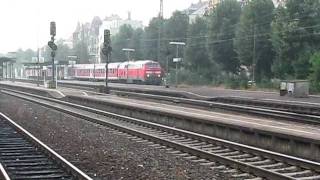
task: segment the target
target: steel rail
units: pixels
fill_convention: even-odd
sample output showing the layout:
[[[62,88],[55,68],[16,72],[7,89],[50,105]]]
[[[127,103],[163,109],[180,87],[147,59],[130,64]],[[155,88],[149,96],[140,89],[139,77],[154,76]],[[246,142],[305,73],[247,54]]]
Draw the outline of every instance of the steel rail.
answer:
[[[242,171],[251,173],[263,177],[274,179],[297,179],[291,176],[296,175],[300,172],[280,173],[270,170],[267,168],[260,168],[264,166],[254,165],[220,155],[215,153],[211,153],[202,149],[191,147],[182,143],[179,143],[162,138],[159,136],[153,136],[148,133],[142,132],[143,128],[138,130],[133,128],[128,127],[128,124],[119,124],[112,122],[104,121],[98,118],[92,117],[84,113],[76,112],[73,110],[68,110],[66,107],[72,107],[72,108],[98,114],[125,122],[138,125],[141,127],[148,127],[159,131],[194,139],[207,143],[218,144],[221,146],[230,148],[234,151],[239,151],[252,154],[261,157],[272,159],[270,160],[276,164],[269,164],[269,166],[274,166],[280,163],[281,164],[285,163],[287,169],[288,168],[294,166],[298,166],[298,171],[304,170],[311,177],[317,177],[314,175],[319,175],[320,163],[281,154],[269,151],[224,140],[182,130],[137,119],[121,115],[106,112],[96,109],[50,98],[43,97],[27,93],[19,92],[13,92],[3,91],[4,93],[30,101],[63,112],[70,114],[74,116],[117,129],[133,135],[171,147],[197,156],[209,160],[217,160],[234,168],[240,169]],[[60,106],[53,106],[52,103],[60,104]],[[311,169],[313,175],[309,174],[309,169]],[[64,109],[61,105],[66,105]],[[286,174],[290,174],[290,176]]]
[[[41,151],[43,153],[50,159],[54,160],[55,163],[60,167],[67,173],[71,175],[71,177],[76,178],[74,179],[88,180],[92,180],[91,178],[79,169],[65,159],[38,139],[29,132],[16,123],[8,117],[2,113],[0,111],[0,118],[4,121],[12,128],[22,136],[27,142],[31,142],[32,146],[36,147],[37,151]],[[14,154],[15,150],[14,148],[8,149],[10,149],[10,153]],[[1,153],[0,155],[0,163],[1,161]],[[40,174],[37,178],[41,178]],[[23,154],[23,152],[19,152],[19,153]],[[47,176],[43,176],[44,179]],[[19,168],[16,170],[19,171]],[[10,172],[9,170],[6,172]],[[17,163],[19,162],[18,160]],[[6,164],[5,162],[4,165]]]
[[[10,176],[9,178],[8,174],[1,163],[0,164],[0,179],[6,180],[10,180]]]

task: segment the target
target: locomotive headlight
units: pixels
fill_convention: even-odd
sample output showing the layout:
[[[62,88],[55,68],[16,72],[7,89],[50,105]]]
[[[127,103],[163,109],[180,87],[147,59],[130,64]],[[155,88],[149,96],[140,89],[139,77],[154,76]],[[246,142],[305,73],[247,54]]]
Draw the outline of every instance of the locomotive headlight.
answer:
[[[159,75],[158,73],[158,77],[161,77],[160,73]]]
[[[150,77],[150,74],[147,74],[147,77]]]

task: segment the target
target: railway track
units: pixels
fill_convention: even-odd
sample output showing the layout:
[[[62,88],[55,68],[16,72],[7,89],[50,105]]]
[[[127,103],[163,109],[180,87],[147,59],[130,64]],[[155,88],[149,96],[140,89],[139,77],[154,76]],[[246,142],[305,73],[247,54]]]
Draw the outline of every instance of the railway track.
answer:
[[[253,101],[251,104],[231,103],[219,102],[204,100],[200,100],[181,97],[177,97],[165,95],[152,94],[146,93],[136,92],[132,92],[124,90],[117,88],[112,88],[111,92],[116,95],[155,101],[165,102],[179,104],[185,106],[190,106],[205,109],[207,110],[218,109],[230,111],[247,114],[251,114],[266,117],[272,118],[281,119],[303,123],[307,124],[311,124],[320,125],[320,113],[316,110],[313,109],[311,113],[305,112],[304,107],[300,107],[298,112],[292,110],[281,108],[276,108],[268,106],[262,106],[263,102],[260,102],[259,106],[255,107]],[[60,87],[61,86],[65,88],[76,89],[80,89],[92,94],[99,95],[104,95],[103,93],[99,93],[93,90],[98,87],[91,85],[89,86],[85,86],[78,84],[78,85],[70,83],[60,83]]]
[[[214,109],[218,109],[236,112],[240,113],[251,114],[266,117],[281,119],[298,122],[309,124],[320,124],[320,106],[319,108],[307,106],[305,107],[301,105],[283,104],[276,102],[273,105],[271,102],[267,102],[256,100],[243,100],[241,99],[224,97],[208,99],[199,99],[187,98],[182,95],[178,93],[168,93],[170,94],[163,93],[145,92],[144,94],[143,90],[136,92],[127,88],[111,87],[111,92],[117,95],[130,97],[135,98],[172,103],[179,104],[187,106],[197,107],[210,110]],[[94,91],[101,86],[92,85],[88,85],[84,86],[83,84],[65,83],[60,82],[59,85],[66,88],[80,89],[91,93],[98,94],[103,94]]]
[[[20,180],[31,179],[64,179],[68,180],[75,179],[80,179],[91,180],[91,178],[78,169],[36,138],[17,124],[0,112],[0,179],[9,180],[22,179]]]
[[[283,109],[269,108],[258,107],[243,105],[208,101],[202,100],[198,100],[185,98],[173,97],[158,95],[145,94],[141,93],[137,93],[122,91],[113,91],[115,94],[123,96],[130,96],[134,98],[141,98],[174,103],[184,105],[189,105],[194,107],[198,107],[206,109],[219,109],[231,111],[248,114],[252,114],[267,117],[273,118],[282,119],[310,124],[320,124],[320,116],[318,115],[309,114],[294,112],[287,111]]]
[[[232,178],[239,179],[296,179],[305,180],[320,179],[320,163],[290,156],[265,150],[232,142],[199,134],[170,127],[108,112],[59,100],[39,96],[22,92],[10,90],[3,90],[2,93],[16,97],[48,107],[89,121],[100,124],[121,132],[129,134],[140,141],[147,141],[155,144],[155,146],[165,146],[173,153],[177,155],[197,162],[207,166],[211,166],[212,169],[221,169],[231,174]]]
[[[232,97],[209,97],[193,95],[188,94],[188,92],[170,91],[161,91],[145,89],[115,87],[111,86],[110,89],[113,93],[120,95],[144,98],[147,99],[164,101],[178,103],[187,105],[196,106],[203,108],[215,108],[234,111],[266,116],[277,118],[282,118],[302,122],[314,124],[320,124],[320,107],[315,105],[310,104],[296,103],[298,102],[287,103],[280,101],[267,101],[263,100],[255,99]],[[59,82],[59,86],[80,89],[93,92],[101,89],[101,86],[97,85],[88,85],[72,83]],[[30,80],[19,80],[17,81],[32,83],[36,83],[36,81]]]

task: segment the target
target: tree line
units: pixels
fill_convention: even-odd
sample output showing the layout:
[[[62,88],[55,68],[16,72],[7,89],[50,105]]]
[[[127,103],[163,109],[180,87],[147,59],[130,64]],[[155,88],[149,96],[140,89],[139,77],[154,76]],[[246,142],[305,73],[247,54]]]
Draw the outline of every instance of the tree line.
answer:
[[[113,60],[126,60],[125,54],[121,51],[123,47],[136,49],[133,59],[149,59],[158,60],[158,43],[159,27],[161,34],[161,45],[159,62],[165,67],[169,58],[169,67],[174,67],[172,60],[175,55],[175,46],[168,45],[170,41],[183,41],[187,44],[182,54],[184,58],[181,76],[186,75],[185,79],[196,82],[213,83],[223,83],[229,80],[246,84],[248,80],[254,79],[257,83],[270,82],[271,79],[310,79],[313,88],[320,90],[320,58],[320,40],[320,1],[310,0],[287,0],[276,6],[272,0],[251,0],[244,4],[234,0],[223,0],[205,16],[197,18],[193,23],[189,24],[189,17],[183,12],[176,11],[169,19],[153,18],[145,29],[133,29],[127,25],[122,26],[118,34],[113,37]]]
[[[144,29],[134,29],[128,25],[121,26],[119,32],[112,36],[112,61],[127,61],[123,48],[132,48],[136,50],[130,57],[135,60],[144,59],[156,60],[169,72],[174,73],[175,64],[171,61],[176,55],[176,47],[168,43],[175,41],[184,42],[187,44],[178,56],[185,58],[181,65],[180,78],[183,82],[195,84],[209,84],[234,83],[238,86],[246,86],[248,81],[254,79],[257,84],[263,84],[268,83],[275,79],[309,79],[314,90],[320,91],[320,10],[320,0],[284,0],[279,5],[275,6],[272,0],[250,0],[243,4],[235,0],[223,0],[203,17],[198,17],[194,22],[190,23],[188,14],[183,11],[177,11],[168,19],[154,17]],[[81,41],[79,46],[74,46],[75,49],[69,49],[62,42],[57,44],[62,58],[69,52],[82,54],[82,63],[88,62],[88,44]],[[159,31],[161,39],[159,44]]]

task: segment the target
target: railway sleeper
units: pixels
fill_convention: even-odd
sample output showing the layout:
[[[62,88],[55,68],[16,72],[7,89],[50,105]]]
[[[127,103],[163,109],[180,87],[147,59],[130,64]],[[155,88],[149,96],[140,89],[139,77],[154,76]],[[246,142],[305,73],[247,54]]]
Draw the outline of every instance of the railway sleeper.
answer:
[[[274,172],[283,173],[284,173],[288,171],[290,172],[291,171],[296,171],[299,169],[295,166],[287,166],[289,167],[285,167],[273,169],[269,168],[271,169],[267,169]]]
[[[276,168],[285,166],[286,165],[280,162],[277,162],[279,163],[264,165],[258,167],[263,168]]]
[[[225,149],[213,150],[210,151],[210,153],[212,153],[216,154],[221,153],[222,154],[223,153],[227,153],[234,152],[230,149],[226,148]]]
[[[269,159],[263,159],[263,160],[251,162],[246,162],[249,164],[257,166],[262,165],[274,163]]]
[[[2,163],[11,163],[16,162],[25,163],[40,162],[44,162],[49,160],[46,158],[41,158],[25,159],[19,159],[13,158],[11,159],[1,160]]]
[[[261,161],[263,160],[263,158],[259,156],[252,156],[254,157],[244,158],[236,159],[239,161],[247,163]]]
[[[16,175],[25,175],[40,174],[63,174],[64,172],[60,169],[51,169],[49,170],[38,170],[28,171],[30,170],[26,171],[19,171],[13,173]]]
[[[296,172],[284,173],[282,174],[289,176],[297,178],[300,177],[305,177],[312,176],[312,171],[308,170],[303,170]]]
[[[314,176],[302,177],[296,178],[299,180],[316,180],[320,179],[320,175],[316,175]]]
[[[242,154],[229,156],[227,157],[237,160],[244,158],[247,158],[254,157],[250,154],[244,153],[246,154]]]
[[[12,179],[19,180],[34,179],[59,179],[57,178],[65,180],[70,179],[72,179],[71,176],[70,176],[66,174],[61,174],[63,175],[57,174],[44,176],[40,174],[39,175],[37,174],[33,175],[31,175],[25,176],[27,175],[17,176],[16,176]]]
[[[217,155],[223,156],[227,157],[235,155],[238,155],[243,154],[241,152],[237,151],[231,151],[233,152],[221,153],[217,153]]]

